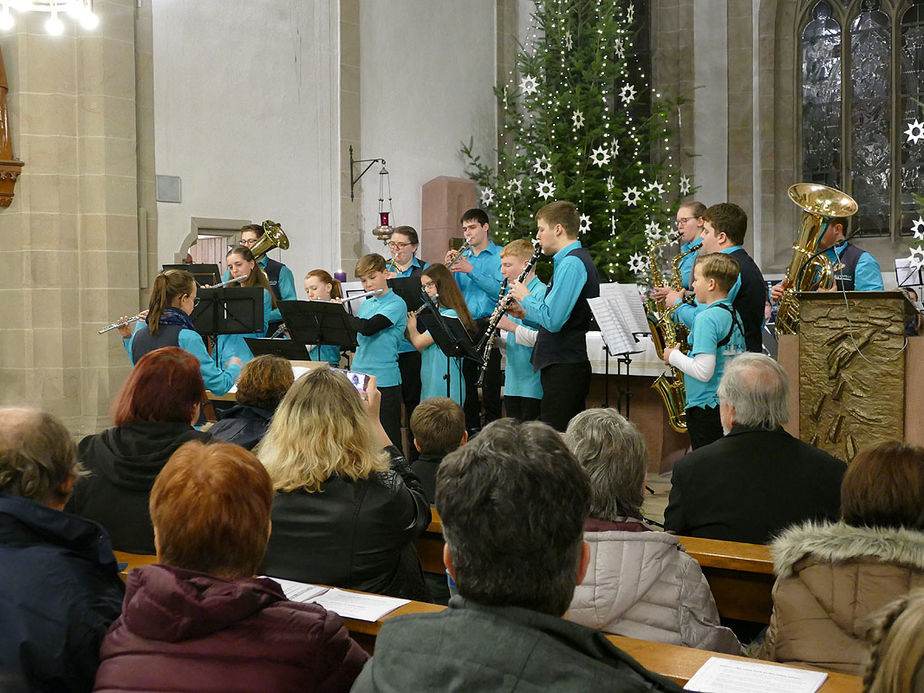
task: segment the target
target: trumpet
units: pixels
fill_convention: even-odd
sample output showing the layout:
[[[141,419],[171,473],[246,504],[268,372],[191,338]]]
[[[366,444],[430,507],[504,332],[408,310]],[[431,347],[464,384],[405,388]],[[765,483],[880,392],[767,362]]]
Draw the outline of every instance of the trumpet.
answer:
[[[470,241],[466,240],[464,244],[459,248],[454,257],[447,267],[447,269],[451,270],[458,260],[462,258],[465,253],[471,250],[471,245]]]
[[[133,316],[114,322],[99,330],[97,334],[103,334],[136,321],[144,319],[148,315],[148,310],[146,309]]]

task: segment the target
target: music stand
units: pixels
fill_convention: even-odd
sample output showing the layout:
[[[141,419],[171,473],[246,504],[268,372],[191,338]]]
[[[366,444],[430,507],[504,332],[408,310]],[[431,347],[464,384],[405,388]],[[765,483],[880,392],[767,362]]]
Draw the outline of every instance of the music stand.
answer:
[[[203,335],[262,333],[264,321],[263,306],[263,287],[238,287],[207,289],[200,289],[197,294],[198,302],[190,317],[198,332]]]
[[[219,266],[214,263],[192,264],[163,264],[162,271],[173,269],[188,271],[194,278],[199,288],[220,283],[220,273]]]
[[[342,304],[323,301],[280,301],[278,305],[292,341],[302,345],[334,345],[352,350],[357,348],[356,332],[349,323],[349,316]]]
[[[306,345],[287,339],[277,339],[245,337],[245,341],[252,352],[254,356],[265,355],[273,355],[282,357],[291,360],[299,360],[308,361],[310,358]]]
[[[924,282],[924,272],[922,268],[918,267],[908,258],[896,258],[894,261],[896,278],[898,287],[910,287],[921,286]]]
[[[451,398],[451,376],[450,359],[457,359],[457,365],[461,373],[461,360],[466,358],[481,364],[483,362],[469,334],[459,318],[442,315],[431,304],[426,311],[418,317],[418,321],[423,328],[422,332],[428,332],[447,359],[446,382],[446,396]]]
[[[423,297],[424,293],[422,289],[421,282],[419,277],[401,277],[397,278],[388,279],[387,283],[390,289],[405,301],[409,311],[413,311],[423,305]]]

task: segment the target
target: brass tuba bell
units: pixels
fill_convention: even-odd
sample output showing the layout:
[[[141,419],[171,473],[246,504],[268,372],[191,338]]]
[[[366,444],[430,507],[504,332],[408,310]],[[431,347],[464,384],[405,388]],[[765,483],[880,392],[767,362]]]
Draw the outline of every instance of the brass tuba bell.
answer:
[[[278,248],[285,250],[289,248],[289,240],[280,225],[270,220],[265,220],[262,225],[264,233],[251,248],[251,251],[255,260],[259,260],[268,252],[274,248]]]
[[[856,201],[847,194],[825,185],[813,183],[800,183],[789,187],[788,195],[803,211],[799,229],[793,247],[793,255],[784,280],[785,289],[777,312],[776,327],[777,334],[795,334],[798,328],[799,312],[798,293],[832,287],[834,283],[834,271],[827,257],[817,254],[822,238],[825,234],[831,219],[838,217],[850,217],[859,210]]]

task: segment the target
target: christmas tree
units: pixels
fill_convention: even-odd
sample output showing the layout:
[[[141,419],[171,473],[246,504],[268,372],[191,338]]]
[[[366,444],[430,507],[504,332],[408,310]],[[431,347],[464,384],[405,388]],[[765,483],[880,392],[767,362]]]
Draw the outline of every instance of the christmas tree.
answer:
[[[485,164],[469,144],[462,147],[469,175],[481,188],[481,203],[494,217],[494,239],[499,245],[535,233],[535,213],[543,204],[557,199],[573,201],[581,213],[581,242],[589,248],[598,268],[615,281],[630,281],[648,270],[645,250],[648,243],[664,239],[671,230],[678,199],[692,190],[668,148],[669,118],[677,105],[650,94],[647,75],[633,62],[637,15],[634,3],[622,0],[536,0],[530,28],[517,56],[516,70],[507,83],[494,88],[503,113],[496,167]]]

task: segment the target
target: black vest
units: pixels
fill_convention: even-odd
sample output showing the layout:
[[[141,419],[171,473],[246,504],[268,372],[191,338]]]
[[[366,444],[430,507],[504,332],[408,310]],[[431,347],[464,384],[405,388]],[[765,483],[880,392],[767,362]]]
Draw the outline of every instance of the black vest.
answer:
[[[836,281],[836,288],[840,291],[853,291],[855,287],[855,272],[857,264],[864,251],[851,244],[847,244],[841,249],[835,249],[835,254],[839,258],[839,262],[835,260],[834,276]]]
[[[733,304],[740,318],[744,333],[747,351],[758,353],[762,353],[762,331],[765,304],[768,299],[768,290],[760,269],[743,248],[728,254],[736,260],[739,266],[741,286]]]
[[[144,355],[156,349],[171,346],[178,346],[178,336],[183,327],[179,325],[160,325],[156,336],[151,333],[148,326],[144,325],[134,334],[131,345],[132,364],[136,364]]]
[[[540,326],[538,335],[531,359],[531,363],[536,371],[553,364],[580,363],[588,361],[586,346],[586,334],[592,322],[592,313],[586,299],[599,297],[599,275],[587,249],[582,247],[572,250],[567,256],[575,256],[583,262],[588,277],[569,316],[559,332],[551,332]],[[547,286],[546,295],[553,289],[554,274]]]
[[[282,300],[282,298],[278,284],[280,272],[284,264],[267,257],[267,263],[264,271],[268,278],[271,290],[277,301]]]

